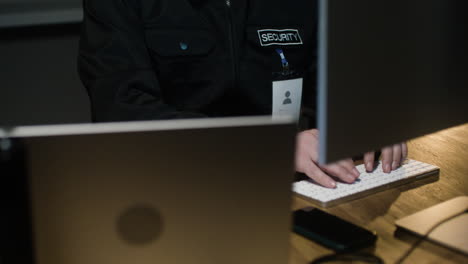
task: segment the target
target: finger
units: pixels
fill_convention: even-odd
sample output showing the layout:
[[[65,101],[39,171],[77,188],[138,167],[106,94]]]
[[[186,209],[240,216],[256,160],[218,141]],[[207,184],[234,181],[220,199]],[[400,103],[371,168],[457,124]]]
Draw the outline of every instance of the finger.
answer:
[[[327,175],[318,167],[313,163],[308,163],[308,165],[305,169],[304,172],[308,177],[312,179],[319,184],[325,187],[330,188],[336,188],[336,183],[332,178]]]
[[[389,146],[388,147],[384,147],[382,150],[382,167],[384,172],[386,173],[390,173],[391,171],[391,165],[393,158],[393,147]]]
[[[402,142],[404,143],[401,143],[402,155],[402,161],[405,161],[408,157],[408,148],[406,142]]]
[[[374,168],[374,159],[375,155],[374,152],[368,152],[364,154],[364,162],[366,169],[367,172],[372,172]]]
[[[402,151],[401,144],[397,144],[393,146],[393,157],[392,166],[392,170],[395,170],[400,166],[402,158]]]
[[[352,183],[355,181],[355,177],[352,173],[352,172],[341,166],[337,163],[332,164],[321,167],[322,170],[331,175],[338,178],[343,181],[348,183]]]
[[[359,172],[354,164],[354,163],[352,159],[346,159],[338,162],[338,164],[348,170],[354,177],[356,179],[360,176],[360,172]]]

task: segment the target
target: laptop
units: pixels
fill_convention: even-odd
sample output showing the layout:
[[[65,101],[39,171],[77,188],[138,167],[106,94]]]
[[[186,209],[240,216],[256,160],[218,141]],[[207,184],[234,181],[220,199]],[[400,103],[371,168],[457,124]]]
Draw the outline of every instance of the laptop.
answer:
[[[404,230],[419,236],[430,240],[468,255],[468,196],[460,196],[446,201],[400,219],[395,222],[396,226],[400,229],[397,230]]]
[[[290,120],[271,120],[271,117],[250,117],[246,118],[232,118],[69,125],[22,127],[0,133],[0,137],[14,137],[23,142],[27,155],[26,161],[29,178],[35,264],[102,264],[202,263],[285,264],[288,259],[290,226],[291,186],[294,176],[293,161],[296,127]]]

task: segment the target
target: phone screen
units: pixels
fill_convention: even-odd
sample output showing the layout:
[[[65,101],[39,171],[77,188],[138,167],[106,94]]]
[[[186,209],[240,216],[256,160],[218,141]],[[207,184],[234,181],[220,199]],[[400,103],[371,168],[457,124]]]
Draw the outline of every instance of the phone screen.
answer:
[[[316,242],[326,247],[328,247],[337,251],[343,251],[354,250],[370,246],[375,243],[377,236],[372,232],[335,216],[318,209],[310,207],[295,211],[294,214],[294,231],[299,234]]]

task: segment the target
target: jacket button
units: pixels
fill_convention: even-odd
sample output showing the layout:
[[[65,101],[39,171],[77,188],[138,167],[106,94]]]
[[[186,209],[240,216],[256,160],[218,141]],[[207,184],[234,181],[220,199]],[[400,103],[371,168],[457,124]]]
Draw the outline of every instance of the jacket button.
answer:
[[[188,49],[188,44],[183,42],[180,42],[179,45],[180,45],[180,49],[185,51],[186,50]]]

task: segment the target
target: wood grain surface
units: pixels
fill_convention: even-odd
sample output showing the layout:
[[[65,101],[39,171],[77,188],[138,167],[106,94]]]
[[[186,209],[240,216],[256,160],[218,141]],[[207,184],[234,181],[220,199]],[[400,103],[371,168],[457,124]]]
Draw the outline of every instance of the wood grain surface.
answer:
[[[440,167],[440,177],[438,181],[424,185],[413,183],[408,184],[326,209],[330,213],[338,216],[363,227],[376,231],[379,237],[375,247],[365,250],[379,256],[387,263],[394,263],[417,240],[415,236],[406,233],[398,232],[394,223],[398,219],[455,197],[468,194],[468,123],[463,125],[452,128],[412,140],[408,142],[409,152],[409,158],[432,164]],[[423,241],[403,263],[468,263],[468,256],[428,241]],[[318,257],[333,252],[294,233],[290,235],[290,255],[289,264],[305,264]],[[313,205],[298,196],[293,199],[293,210]]]

